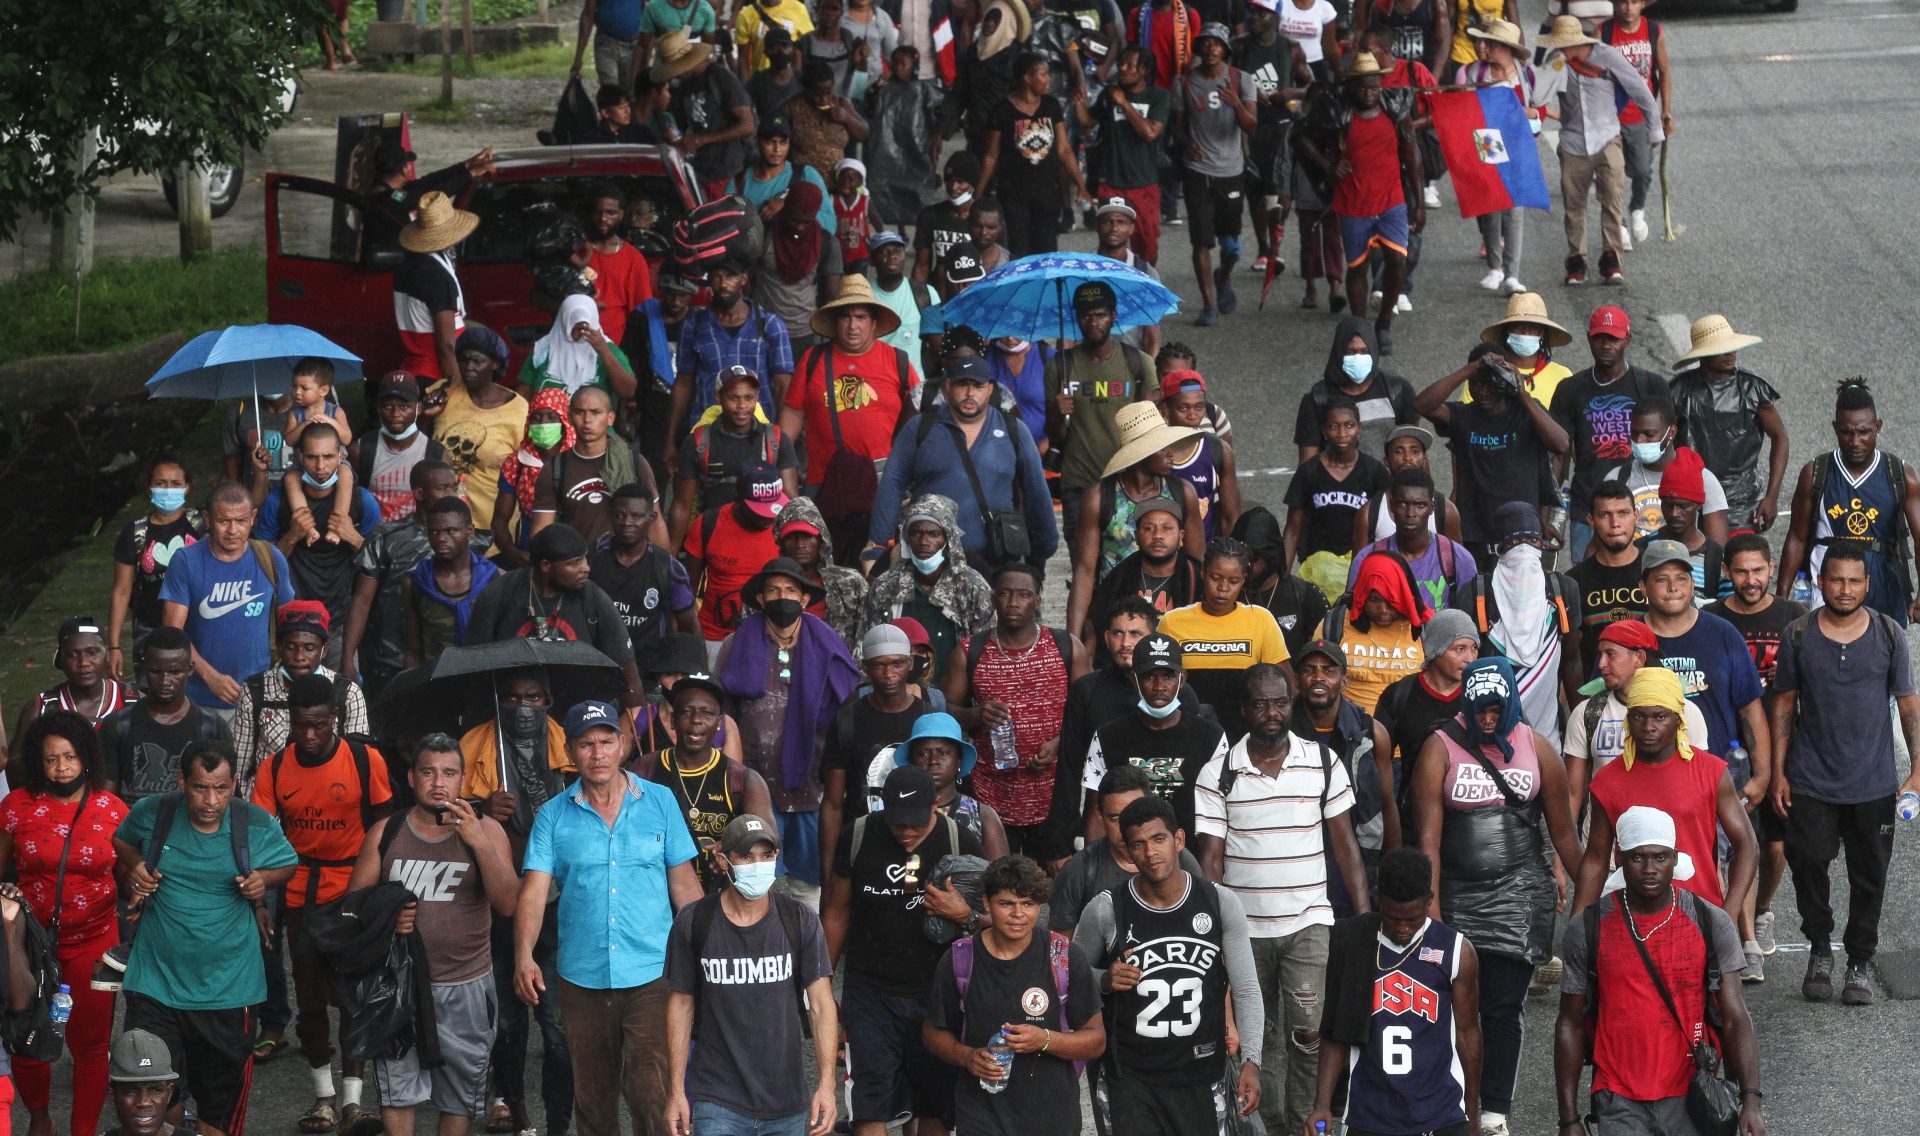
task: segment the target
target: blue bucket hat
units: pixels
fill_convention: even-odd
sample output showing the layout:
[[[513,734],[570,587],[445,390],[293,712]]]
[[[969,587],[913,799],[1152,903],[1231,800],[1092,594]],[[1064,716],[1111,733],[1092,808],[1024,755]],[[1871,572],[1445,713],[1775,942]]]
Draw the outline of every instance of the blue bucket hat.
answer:
[[[942,712],[924,714],[917,719],[907,740],[895,749],[894,759],[896,767],[910,764],[912,747],[916,741],[927,738],[943,739],[958,743],[961,752],[959,768],[956,777],[963,778],[969,775],[977,762],[977,749],[967,740],[957,720],[950,714]]]

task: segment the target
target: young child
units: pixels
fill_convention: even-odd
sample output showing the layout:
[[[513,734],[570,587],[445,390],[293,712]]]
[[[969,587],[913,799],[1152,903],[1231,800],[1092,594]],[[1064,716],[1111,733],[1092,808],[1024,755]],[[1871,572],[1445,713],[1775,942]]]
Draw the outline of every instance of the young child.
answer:
[[[639,89],[639,104],[634,113],[635,125],[653,136],[651,140],[658,144],[671,145],[679,141],[681,133],[676,120],[668,109],[671,99],[671,89],[667,83],[655,83],[644,73],[636,77]]]
[[[865,275],[868,263],[868,239],[872,234],[870,210],[871,199],[866,188],[866,167],[859,159],[844,158],[834,166],[835,188],[833,204],[837,225],[836,237],[841,247],[844,270],[847,275]]]
[[[292,377],[292,408],[284,443],[289,453],[296,449],[306,426],[315,422],[326,422],[336,430],[343,451],[351,444],[354,434],[339,404],[331,399],[334,369],[330,361],[317,358],[304,358],[295,366]],[[293,518],[311,523],[312,517],[302,483],[302,471],[296,463],[282,476],[283,495]],[[341,500],[354,501],[356,484],[351,462],[342,461],[338,472]],[[328,543],[339,543],[339,536],[329,530],[323,536]],[[306,539],[309,545],[323,538],[318,532]]]

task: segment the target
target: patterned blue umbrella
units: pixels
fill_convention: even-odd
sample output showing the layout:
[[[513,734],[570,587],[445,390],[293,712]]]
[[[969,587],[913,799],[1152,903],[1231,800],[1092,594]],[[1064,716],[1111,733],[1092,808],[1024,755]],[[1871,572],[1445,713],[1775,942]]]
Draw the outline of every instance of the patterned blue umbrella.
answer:
[[[1080,285],[1098,280],[1113,289],[1116,302],[1115,331],[1154,324],[1179,310],[1179,298],[1162,284],[1132,266],[1095,254],[1055,253],[1025,257],[1003,265],[941,307],[946,326],[967,325],[988,339],[1009,336],[1032,340],[1079,339],[1080,333],[1072,311],[1072,297]]]

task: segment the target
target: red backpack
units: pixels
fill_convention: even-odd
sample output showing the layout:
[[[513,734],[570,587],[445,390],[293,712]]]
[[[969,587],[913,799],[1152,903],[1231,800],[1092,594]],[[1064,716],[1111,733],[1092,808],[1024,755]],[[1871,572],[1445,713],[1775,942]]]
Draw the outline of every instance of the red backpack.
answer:
[[[677,268],[689,278],[703,278],[710,269],[724,259],[734,257],[750,263],[758,258],[763,246],[764,231],[758,211],[742,196],[724,196],[695,207],[672,226],[671,237],[672,259]]]

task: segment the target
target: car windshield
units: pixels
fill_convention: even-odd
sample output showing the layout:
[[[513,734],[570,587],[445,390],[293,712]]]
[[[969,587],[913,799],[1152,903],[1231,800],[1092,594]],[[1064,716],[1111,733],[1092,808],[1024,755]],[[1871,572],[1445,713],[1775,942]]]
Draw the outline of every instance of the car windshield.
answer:
[[[530,238],[558,214],[567,214],[583,222],[589,203],[585,198],[590,186],[612,184],[628,197],[627,238],[645,251],[664,250],[663,239],[684,211],[679,192],[665,175],[613,175],[591,179],[568,177],[486,181],[477,186],[465,207],[479,215],[483,221],[461,247],[460,262],[464,266],[525,262]],[[658,238],[645,237],[649,231]]]

